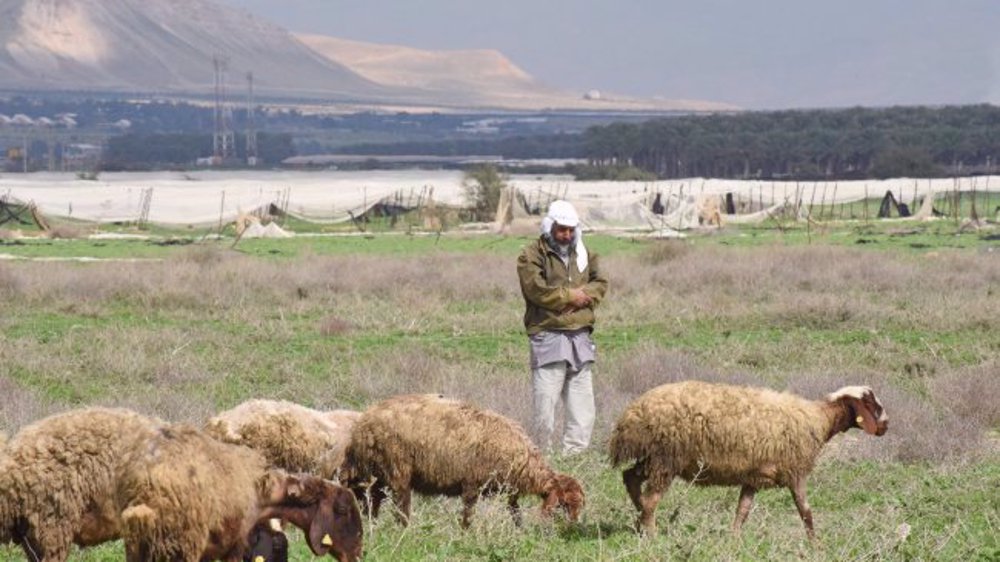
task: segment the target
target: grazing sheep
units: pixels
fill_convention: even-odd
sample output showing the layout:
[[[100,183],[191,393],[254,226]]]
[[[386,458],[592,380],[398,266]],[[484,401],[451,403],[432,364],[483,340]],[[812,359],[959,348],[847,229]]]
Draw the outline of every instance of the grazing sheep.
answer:
[[[137,462],[145,446],[158,435],[164,423],[124,410],[94,408],[55,415],[26,426],[9,440],[0,456],[0,543],[17,542],[31,561],[61,561],[67,559],[72,544],[83,546],[95,545],[119,537],[119,513],[114,503],[118,483],[125,469]]]
[[[361,414],[350,410],[318,411],[286,401],[262,400],[252,400],[243,403],[210,419],[205,428],[209,434],[223,441],[247,446],[263,454],[272,466],[295,472],[306,472],[334,480],[343,461],[344,450],[350,437],[351,426]]]
[[[188,560],[239,559],[253,526],[272,517],[283,518],[305,530],[310,548],[318,555],[329,553],[343,561],[360,557],[362,525],[357,505],[350,491],[310,475],[293,476],[279,470],[266,470],[263,456],[244,447],[221,443],[189,427],[174,426],[127,411],[93,408],[53,416],[26,427],[10,441],[0,457],[0,539],[19,543],[30,561],[65,561],[72,543],[86,547],[123,536],[128,560]]]
[[[462,526],[468,527],[479,495],[506,494],[515,523],[520,524],[519,495],[534,494],[543,498],[542,513],[548,516],[557,505],[565,509],[571,521],[576,521],[584,504],[584,494],[578,480],[552,470],[521,427],[515,422],[498,414],[437,395],[406,395],[388,399],[367,409],[355,424],[346,454],[345,471],[356,493],[363,494],[362,483],[374,481],[370,489],[371,515],[376,518],[387,488],[391,490],[404,525],[409,520],[411,492],[461,497],[463,501]]]
[[[122,512],[123,532],[128,560],[238,560],[246,551],[251,530],[273,518],[287,520],[304,530],[310,548],[315,555],[331,554],[343,562],[360,558],[362,525],[356,502],[348,490],[312,475],[292,475],[277,469],[268,470],[263,455],[245,447],[222,443],[193,428],[175,427],[167,430],[148,449],[145,461],[127,473],[119,493],[130,505]]]
[[[250,549],[243,557],[243,562],[288,562],[288,543],[287,538],[278,520],[273,519],[266,523],[259,523],[251,532],[249,538]]]
[[[888,419],[881,404],[869,387],[845,387],[829,395],[823,401],[811,401],[791,394],[762,389],[689,381],[660,386],[648,391],[630,404],[619,418],[610,441],[610,455],[614,467],[633,460],[634,465],[623,472],[623,479],[632,502],[640,512],[639,528],[648,532],[655,530],[655,509],[675,476],[700,485],[739,485],[741,490],[733,531],[738,533],[749,512],[756,492],[760,488],[789,487],[810,539],[814,537],[812,514],[806,499],[806,480],[824,444],[836,434],[857,426],[870,434],[882,436],[888,428]]]

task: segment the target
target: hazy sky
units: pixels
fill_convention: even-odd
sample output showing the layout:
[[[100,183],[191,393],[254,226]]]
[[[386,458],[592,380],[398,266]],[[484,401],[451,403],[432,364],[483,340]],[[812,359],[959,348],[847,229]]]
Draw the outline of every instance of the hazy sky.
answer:
[[[1000,102],[1000,0],[502,0],[224,0],[295,31],[325,34],[348,39],[432,49],[498,49],[531,75],[553,86],[580,92],[592,89],[648,97],[699,99],[726,102],[749,108],[826,107],[831,106]]]

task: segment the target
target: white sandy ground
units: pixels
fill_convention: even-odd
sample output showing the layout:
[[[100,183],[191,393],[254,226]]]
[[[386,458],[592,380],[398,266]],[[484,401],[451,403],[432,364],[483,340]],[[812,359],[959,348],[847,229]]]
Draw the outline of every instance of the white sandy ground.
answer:
[[[462,171],[212,171],[136,173],[102,173],[97,181],[79,179],[71,173],[0,174],[0,198],[23,202],[34,202],[46,217],[66,217],[102,223],[138,221],[142,216],[144,194],[150,193],[147,221],[168,225],[208,225],[234,221],[240,212],[247,212],[271,204],[285,207],[289,212],[317,222],[345,221],[381,200],[396,200],[405,205],[431,197],[439,205],[458,206],[466,204]],[[803,206],[848,202],[883,196],[890,189],[898,200],[912,205],[913,200],[929,192],[1000,192],[1000,176],[964,178],[866,180],[830,182],[783,182],[726,180],[697,178],[648,182],[578,182],[569,177],[513,175],[508,182],[532,201],[546,201],[554,197],[564,197],[576,205],[589,228],[650,228],[654,223],[648,207],[657,192],[666,199],[688,199],[706,194],[728,194],[768,206],[801,201]],[[994,209],[980,209],[980,214],[992,216]]]

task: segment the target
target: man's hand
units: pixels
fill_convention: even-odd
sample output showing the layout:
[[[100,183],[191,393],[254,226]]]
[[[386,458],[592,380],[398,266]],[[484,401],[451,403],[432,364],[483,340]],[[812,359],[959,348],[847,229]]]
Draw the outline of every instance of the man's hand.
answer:
[[[592,298],[581,289],[577,288],[575,289],[569,289],[571,301],[562,311],[562,313],[566,313],[581,309],[590,306],[592,302]]]

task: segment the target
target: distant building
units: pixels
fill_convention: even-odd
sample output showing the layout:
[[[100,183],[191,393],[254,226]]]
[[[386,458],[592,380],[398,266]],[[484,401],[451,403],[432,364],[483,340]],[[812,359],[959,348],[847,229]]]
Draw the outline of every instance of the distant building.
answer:
[[[587,100],[598,100],[602,99],[602,95],[600,91],[593,88],[584,94],[583,98]]]
[[[101,159],[102,149],[100,145],[85,143],[64,144],[62,155],[62,164],[64,169],[71,171],[91,170],[95,169]]]

